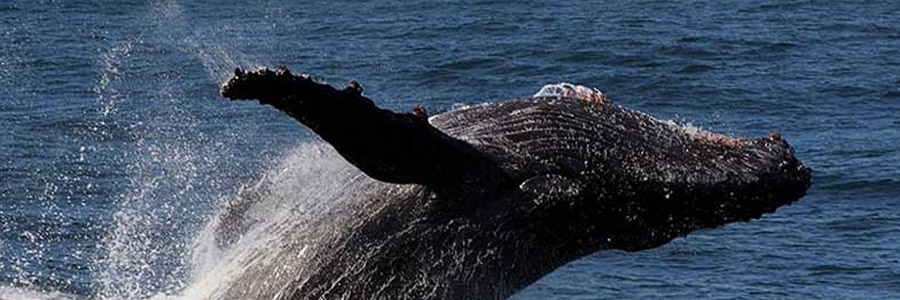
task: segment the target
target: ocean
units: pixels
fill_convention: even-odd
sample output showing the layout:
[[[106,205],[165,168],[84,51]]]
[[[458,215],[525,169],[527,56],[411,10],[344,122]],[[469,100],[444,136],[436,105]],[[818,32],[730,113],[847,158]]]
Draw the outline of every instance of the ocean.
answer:
[[[268,106],[224,101],[217,88],[235,67],[286,66],[342,88],[351,79],[359,81],[378,105],[402,112],[422,103],[431,111],[449,110],[455,106],[529,97],[547,83],[568,82],[599,88],[617,104],[661,118],[735,136],[756,137],[778,132],[795,147],[797,158],[815,171],[807,197],[754,221],[698,231],[658,248],[641,252],[605,251],[573,261],[513,296],[514,300],[568,299],[900,299],[900,1],[571,1],[562,3],[533,1],[173,1],[1,0],[0,9],[0,299],[202,299],[196,292],[221,283],[227,275],[210,271],[208,227],[223,203],[260,179],[290,172],[292,179],[307,182],[346,164],[333,155],[320,155],[309,130]],[[279,193],[299,196],[310,190],[285,183]],[[327,182],[314,192],[329,192]]]

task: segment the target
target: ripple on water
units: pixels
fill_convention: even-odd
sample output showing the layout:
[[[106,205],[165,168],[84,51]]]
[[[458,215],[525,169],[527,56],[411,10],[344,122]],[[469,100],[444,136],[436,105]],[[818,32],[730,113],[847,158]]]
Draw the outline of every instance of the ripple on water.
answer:
[[[458,60],[446,63],[439,66],[440,69],[446,69],[451,70],[464,71],[478,69],[490,68],[499,65],[502,61],[498,59],[482,58],[470,58],[468,59]]]
[[[900,189],[900,180],[896,179],[861,179],[857,180],[845,180],[823,185],[819,188],[826,190],[849,192],[863,192],[876,193],[883,192],[889,194],[896,194]]]
[[[715,68],[711,66],[702,64],[690,64],[679,69],[676,73],[683,74],[688,74],[703,73],[709,71],[715,70]]]
[[[881,97],[888,100],[900,100],[900,90],[894,90],[892,91],[884,92]]]
[[[8,4],[4,4],[6,5],[0,5],[0,13],[5,13],[14,12],[18,10],[18,7],[14,5]]]
[[[710,50],[698,47],[693,46],[681,45],[665,45],[663,46],[659,46],[654,52],[670,56],[697,59],[706,58],[710,58],[719,55],[720,53]]]

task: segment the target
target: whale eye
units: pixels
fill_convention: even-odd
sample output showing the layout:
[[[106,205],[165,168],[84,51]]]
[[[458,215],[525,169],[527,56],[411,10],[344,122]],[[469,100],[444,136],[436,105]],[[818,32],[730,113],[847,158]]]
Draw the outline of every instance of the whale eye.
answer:
[[[553,202],[568,201],[578,196],[582,190],[582,186],[580,182],[565,176],[554,174],[542,174],[527,179],[519,185],[519,189],[527,194],[531,195],[536,205],[541,206]]]

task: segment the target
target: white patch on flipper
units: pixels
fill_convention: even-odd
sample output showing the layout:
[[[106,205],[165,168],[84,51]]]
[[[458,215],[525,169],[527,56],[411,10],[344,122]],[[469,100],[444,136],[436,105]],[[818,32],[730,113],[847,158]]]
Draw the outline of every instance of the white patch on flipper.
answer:
[[[573,98],[585,101],[591,101],[606,102],[607,100],[606,96],[599,89],[576,85],[569,83],[560,83],[556,84],[549,84],[544,86],[533,96],[534,98],[541,97],[562,97]]]

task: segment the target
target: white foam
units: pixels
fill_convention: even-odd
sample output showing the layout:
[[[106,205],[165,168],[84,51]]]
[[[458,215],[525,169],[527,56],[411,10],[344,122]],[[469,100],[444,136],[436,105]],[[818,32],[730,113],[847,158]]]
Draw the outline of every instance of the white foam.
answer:
[[[546,85],[533,95],[533,97],[563,97],[574,98],[585,101],[607,101],[605,95],[599,89],[568,83],[559,83],[555,84],[550,84]]]
[[[327,226],[315,226],[324,218],[340,218],[347,215],[334,213],[353,199],[339,196],[348,192],[347,183],[358,173],[327,144],[317,142],[301,145],[266,172],[264,177],[250,189],[259,190],[260,197],[245,213],[241,219],[254,221],[253,225],[232,244],[222,249],[216,242],[217,230],[227,207],[223,207],[218,217],[212,219],[197,237],[192,246],[192,271],[185,288],[177,293],[162,293],[150,299],[226,299],[235,296],[227,294],[232,286],[252,278],[256,286],[246,287],[259,297],[270,296],[282,291],[282,286],[294,283],[295,276],[307,267],[306,259],[313,256],[317,249],[317,239],[330,230]],[[286,255],[290,255],[290,259],[285,262]]]

